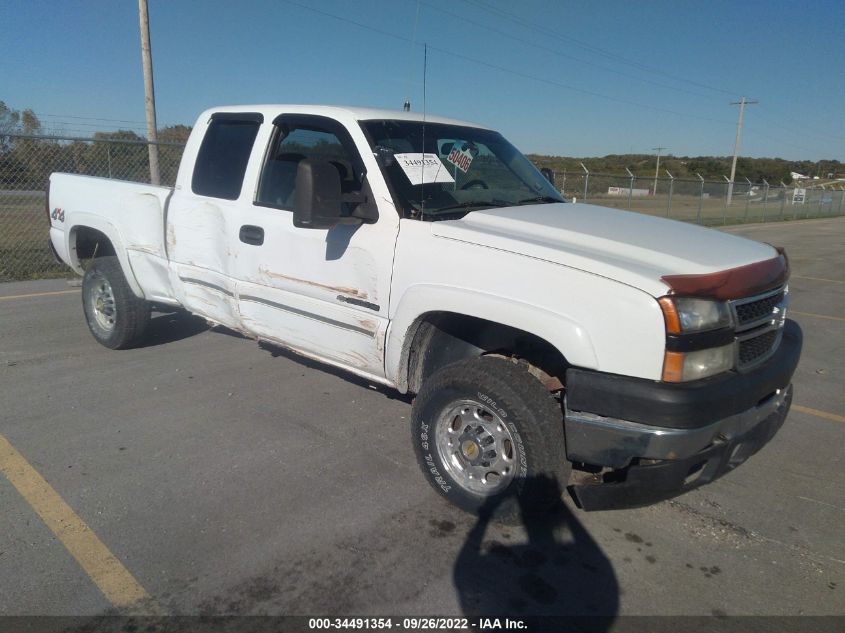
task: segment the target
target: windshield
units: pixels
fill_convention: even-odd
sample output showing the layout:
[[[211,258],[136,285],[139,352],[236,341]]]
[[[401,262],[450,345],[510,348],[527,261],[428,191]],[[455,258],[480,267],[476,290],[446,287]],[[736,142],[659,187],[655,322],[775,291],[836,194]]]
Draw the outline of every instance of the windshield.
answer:
[[[395,120],[374,120],[361,122],[384,173],[406,216],[428,219],[451,218],[479,209],[566,201],[523,154],[494,131],[458,125]]]

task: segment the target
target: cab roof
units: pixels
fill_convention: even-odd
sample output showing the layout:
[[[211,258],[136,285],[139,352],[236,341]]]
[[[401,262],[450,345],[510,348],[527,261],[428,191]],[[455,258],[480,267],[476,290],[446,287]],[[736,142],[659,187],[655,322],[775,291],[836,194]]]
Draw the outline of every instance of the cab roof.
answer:
[[[283,113],[300,114],[310,114],[329,117],[337,119],[351,119],[359,121],[376,120],[400,120],[439,123],[489,129],[485,126],[466,121],[433,115],[426,113],[424,117],[421,112],[346,106],[295,104],[254,104],[250,105],[224,106],[207,109],[201,116],[203,118],[217,112],[235,113],[240,112],[263,113],[265,120],[271,120]]]

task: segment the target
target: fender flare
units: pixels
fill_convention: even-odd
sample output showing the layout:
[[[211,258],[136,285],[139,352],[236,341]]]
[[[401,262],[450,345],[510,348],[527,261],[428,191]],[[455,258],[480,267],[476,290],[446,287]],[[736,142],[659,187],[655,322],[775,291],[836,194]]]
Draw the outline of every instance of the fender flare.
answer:
[[[487,320],[528,332],[546,341],[557,349],[572,365],[589,368],[598,367],[598,361],[593,344],[585,327],[566,316],[546,309],[509,298],[466,289],[430,284],[418,284],[408,288],[403,295],[390,322],[385,345],[385,370],[387,378],[397,385],[400,391],[407,390],[407,375],[403,375],[403,359],[407,363],[407,353],[414,337],[416,323],[426,314],[438,312],[449,312]]]
[[[114,225],[100,216],[93,214],[81,212],[82,213],[74,213],[71,219],[72,223],[66,232],[66,246],[70,265],[77,273],[84,275],[84,271],[78,259],[74,245],[77,231],[81,228],[88,228],[96,230],[104,234],[111,242],[127,282],[135,295],[140,298],[146,298],[136,278],[131,266],[119,229]]]

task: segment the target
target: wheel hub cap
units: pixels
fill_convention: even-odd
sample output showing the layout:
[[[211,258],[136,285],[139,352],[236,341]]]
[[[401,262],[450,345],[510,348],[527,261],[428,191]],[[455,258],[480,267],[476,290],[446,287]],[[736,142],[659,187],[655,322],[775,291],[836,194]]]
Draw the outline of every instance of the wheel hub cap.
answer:
[[[464,457],[471,462],[475,463],[481,455],[481,450],[478,444],[472,440],[465,440],[461,442],[461,451]]]
[[[470,400],[463,400],[447,406],[435,424],[435,436],[438,453],[449,475],[463,488],[476,494],[487,496],[503,491],[512,481],[516,471],[514,457],[515,445],[510,431],[498,414],[481,403]]]
[[[109,331],[113,329],[115,325],[116,313],[116,306],[112,288],[109,282],[101,275],[94,275],[90,288],[88,292],[88,299],[91,306],[94,319],[100,328],[104,330]]]

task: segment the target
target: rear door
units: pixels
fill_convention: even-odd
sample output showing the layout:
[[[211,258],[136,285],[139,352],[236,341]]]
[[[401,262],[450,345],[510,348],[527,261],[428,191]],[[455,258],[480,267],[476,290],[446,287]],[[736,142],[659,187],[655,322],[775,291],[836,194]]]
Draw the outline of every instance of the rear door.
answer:
[[[282,115],[275,120],[260,165],[255,165],[256,183],[252,203],[240,206],[241,229],[250,233],[233,248],[232,275],[236,279],[239,311],[245,328],[261,337],[272,339],[297,350],[376,378],[384,377],[383,353],[394,248],[399,226],[397,213],[382,211],[376,222],[338,225],[330,229],[295,228],[292,221],[297,164],[306,158],[329,162],[338,170],[347,199],[367,200],[359,204],[377,205],[372,189],[383,190],[381,177],[372,156],[361,155],[357,148],[368,146],[361,130],[328,117],[298,114]],[[345,210],[350,213],[357,203],[349,202]]]
[[[168,208],[166,229],[168,256],[171,262],[171,283],[180,302],[191,311],[233,328],[242,329],[235,296],[236,288],[231,269],[232,247],[238,240],[240,228],[238,205],[251,204],[249,188],[243,186],[244,176],[263,117],[260,113],[218,113],[211,115],[197,155],[190,183],[184,182],[174,192]]]

